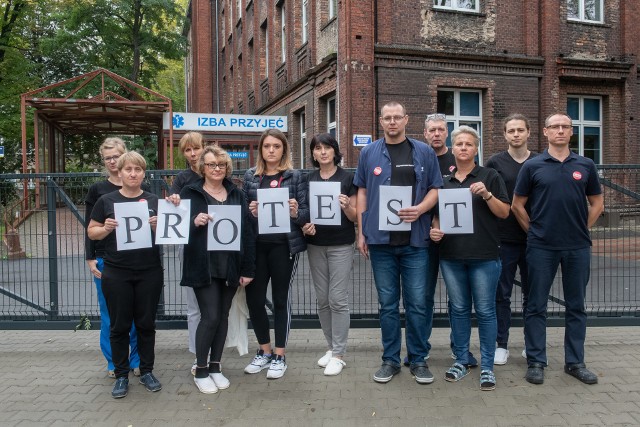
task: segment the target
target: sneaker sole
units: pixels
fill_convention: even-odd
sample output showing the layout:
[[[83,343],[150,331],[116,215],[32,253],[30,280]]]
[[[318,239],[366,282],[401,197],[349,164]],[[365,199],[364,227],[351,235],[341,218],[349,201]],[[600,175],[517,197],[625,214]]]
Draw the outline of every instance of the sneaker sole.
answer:
[[[430,384],[434,382],[434,378],[419,378],[414,376],[415,380],[418,384]]]
[[[480,386],[480,390],[483,391],[491,391],[496,389],[496,386],[494,385],[492,386]]]
[[[116,399],[120,399],[126,397],[128,393],[124,393],[126,394],[116,396],[112,394],[112,398]]]
[[[144,385],[145,389],[150,392],[157,392],[162,390],[162,386],[156,389],[150,389],[146,384],[141,381],[140,380],[140,384]]]
[[[218,386],[217,389],[215,391],[203,390],[198,383],[194,381],[195,384],[200,392],[204,394],[214,394],[218,392],[219,388]]]
[[[373,380],[378,383],[388,383],[396,374],[395,374],[388,377],[376,377],[374,374],[373,379]]]
[[[270,365],[268,364],[264,366],[259,368],[258,370],[253,371],[249,371],[245,368],[244,372],[247,374],[255,374],[259,373],[265,369],[268,369]]]
[[[267,379],[278,379],[283,377],[285,372],[287,368],[285,367],[284,369],[280,371],[276,374],[273,374],[267,373]]]

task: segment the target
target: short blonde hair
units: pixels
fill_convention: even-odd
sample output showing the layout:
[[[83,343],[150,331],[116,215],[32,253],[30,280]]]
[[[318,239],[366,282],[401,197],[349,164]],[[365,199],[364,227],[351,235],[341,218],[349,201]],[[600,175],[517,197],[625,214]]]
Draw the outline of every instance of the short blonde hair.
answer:
[[[223,161],[226,165],[225,177],[230,177],[233,171],[233,167],[231,158],[227,152],[223,149],[217,145],[212,145],[205,147],[198,161],[197,169],[199,174],[204,177],[205,160],[204,159],[206,154],[210,153],[213,154],[217,161]]]
[[[146,161],[143,156],[136,152],[127,152],[120,156],[117,163],[117,167],[120,172],[123,169],[126,163],[130,163],[136,166],[141,167],[145,172],[147,167]]]
[[[99,149],[100,156],[102,157],[105,150],[112,149],[117,149],[121,155],[127,152],[126,146],[124,142],[121,138],[115,137],[107,137],[100,146]]]
[[[186,133],[179,141],[179,150],[183,153],[189,145],[195,148],[204,148],[204,139],[202,134],[198,132],[191,132]]]
[[[469,126],[465,125],[461,125],[451,133],[451,141],[453,145],[457,137],[462,134],[466,134],[471,135],[474,141],[476,148],[479,148],[479,139],[480,141],[479,135],[476,130]]]
[[[255,175],[263,175],[266,169],[266,163],[262,156],[262,150],[265,138],[269,136],[273,137],[279,140],[283,143],[283,154],[278,167],[278,171],[281,172],[287,170],[292,169],[292,163],[290,157],[290,150],[288,141],[284,133],[277,129],[267,129],[262,134],[259,142],[257,159],[256,164],[256,170]]]

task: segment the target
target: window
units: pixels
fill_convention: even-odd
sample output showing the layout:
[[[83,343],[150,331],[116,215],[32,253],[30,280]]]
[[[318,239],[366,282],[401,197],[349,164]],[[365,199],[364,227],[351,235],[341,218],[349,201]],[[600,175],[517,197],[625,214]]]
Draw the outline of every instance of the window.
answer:
[[[286,3],[282,2],[280,7],[281,29],[281,62],[286,62],[286,15],[285,4]]]
[[[467,11],[479,12],[479,0],[434,0],[434,8]]]
[[[332,97],[327,100],[327,132],[331,134],[335,138],[337,139],[336,132],[336,98]]]
[[[307,41],[308,27],[307,10],[308,4],[308,0],[302,0],[302,9],[301,13],[302,17],[302,44],[306,43]]]
[[[307,167],[306,160],[307,149],[306,138],[307,137],[306,130],[306,115],[303,110],[299,115],[300,142],[300,167],[304,169]]]
[[[602,100],[600,97],[580,96],[569,96],[567,99],[567,113],[571,117],[573,125],[573,134],[571,138],[570,145],[571,150],[580,155],[590,158],[597,164],[602,164]]]
[[[337,0],[329,0],[329,19],[333,19],[336,15],[337,13]]]
[[[445,89],[440,89],[437,94],[437,112],[446,114],[447,118],[447,125],[449,134],[447,138],[446,145],[451,148],[451,132],[456,128],[462,125],[466,125],[471,127],[477,131],[480,137],[480,141],[478,153],[478,163],[482,164],[482,107],[482,97],[481,91],[477,90]]]
[[[237,8],[237,20],[240,20],[242,17],[242,0],[236,0]]]
[[[567,0],[567,19],[586,22],[594,22],[603,23],[603,0]]]
[[[262,53],[262,55],[264,62],[264,79],[268,78],[269,72],[269,44],[267,26],[266,20],[261,26],[261,33],[264,50]]]

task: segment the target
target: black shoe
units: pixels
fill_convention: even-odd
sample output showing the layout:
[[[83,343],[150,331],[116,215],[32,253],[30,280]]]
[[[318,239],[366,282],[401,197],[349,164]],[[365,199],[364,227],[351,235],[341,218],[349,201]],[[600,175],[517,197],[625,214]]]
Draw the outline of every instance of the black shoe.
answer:
[[[565,365],[564,372],[576,378],[582,382],[586,384],[597,384],[598,380],[597,376],[586,368],[584,364],[577,364],[573,365]]]
[[[429,384],[434,381],[434,377],[426,364],[414,364],[410,369],[411,374],[415,377],[416,382],[420,384]]]
[[[113,398],[117,399],[127,397],[128,391],[129,381],[127,377],[120,377],[116,379],[116,380],[111,393]]]
[[[543,384],[544,380],[544,365],[540,363],[530,363],[527,370],[525,378],[527,382],[534,384]]]
[[[152,372],[148,372],[140,377],[139,382],[144,385],[147,390],[152,392],[156,392],[162,390],[162,386],[158,379],[154,376]]]
[[[384,361],[381,366],[379,370],[374,374],[373,378],[375,382],[382,383],[386,383],[390,381],[394,375],[398,374],[401,369],[399,366],[392,365],[390,362]]]

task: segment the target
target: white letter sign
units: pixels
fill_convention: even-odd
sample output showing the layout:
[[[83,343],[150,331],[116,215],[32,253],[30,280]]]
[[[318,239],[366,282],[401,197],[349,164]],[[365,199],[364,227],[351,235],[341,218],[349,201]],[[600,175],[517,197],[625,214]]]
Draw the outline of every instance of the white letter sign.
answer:
[[[137,202],[114,203],[114,215],[115,219],[118,223],[116,230],[117,250],[120,251],[152,247],[151,234],[151,228],[149,222],[149,210],[147,201]]]
[[[440,228],[445,234],[470,234],[474,232],[473,227],[473,217],[472,194],[469,188],[461,188],[459,189],[440,189],[438,193]]]
[[[237,205],[208,205],[208,212],[214,219],[208,223],[208,228],[207,251],[240,251],[240,247],[242,228],[242,221],[241,206]]]
[[[273,188],[269,189],[257,189],[259,234],[267,234],[286,233],[290,232],[289,195],[289,188]]]
[[[309,191],[310,223],[321,225],[341,225],[341,217],[339,201],[340,187],[340,182],[318,182],[314,181],[309,183]]]
[[[411,231],[411,223],[405,222],[396,215],[400,209],[412,206],[412,186],[380,186],[379,209],[379,229],[390,231]]]
[[[158,218],[156,230],[156,244],[187,244],[189,239],[190,199],[181,200],[180,204],[176,206],[172,203],[162,199],[158,201]]]

